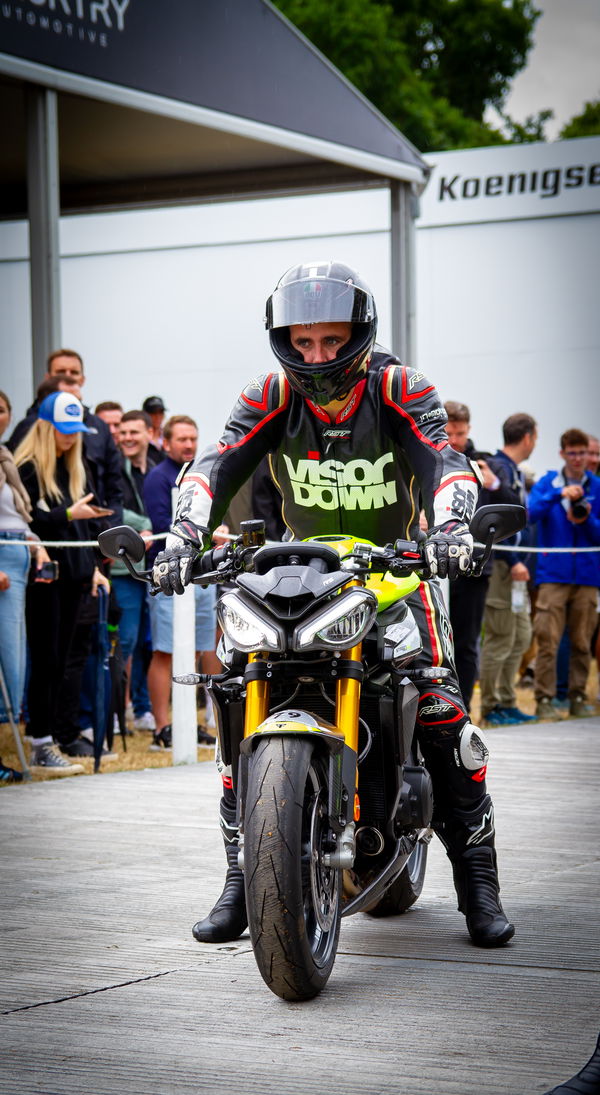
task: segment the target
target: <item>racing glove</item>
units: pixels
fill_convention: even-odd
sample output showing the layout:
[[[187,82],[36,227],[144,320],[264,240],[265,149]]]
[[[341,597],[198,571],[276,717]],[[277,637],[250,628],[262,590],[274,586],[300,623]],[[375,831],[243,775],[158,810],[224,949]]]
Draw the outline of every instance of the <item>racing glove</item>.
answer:
[[[473,547],[473,538],[467,525],[455,520],[451,520],[433,528],[429,531],[425,548],[425,558],[431,577],[436,577],[453,579],[468,572],[471,566]]]
[[[185,587],[190,583],[194,564],[204,550],[206,531],[187,521],[183,521],[173,525],[164,550],[157,554],[152,569],[152,579],[154,590],[160,591],[166,595],[183,594]]]

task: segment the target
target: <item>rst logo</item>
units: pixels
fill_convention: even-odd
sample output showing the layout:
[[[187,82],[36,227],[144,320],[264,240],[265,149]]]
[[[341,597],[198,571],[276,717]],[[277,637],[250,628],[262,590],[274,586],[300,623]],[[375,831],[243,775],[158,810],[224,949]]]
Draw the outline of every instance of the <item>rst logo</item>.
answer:
[[[380,509],[397,501],[397,488],[394,480],[385,481],[384,469],[395,461],[392,452],[383,455],[373,462],[362,459],[355,459],[345,464],[332,458],[321,462],[309,459],[301,459],[295,464],[287,455],[283,456],[296,504],[308,508],[357,510]]]

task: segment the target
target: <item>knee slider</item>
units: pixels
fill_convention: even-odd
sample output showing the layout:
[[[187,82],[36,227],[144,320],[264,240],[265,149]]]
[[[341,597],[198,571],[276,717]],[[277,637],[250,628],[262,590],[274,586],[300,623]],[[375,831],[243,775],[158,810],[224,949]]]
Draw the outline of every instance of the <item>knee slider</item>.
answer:
[[[489,750],[485,735],[479,727],[467,722],[458,732],[454,749],[454,758],[457,766],[472,779],[482,783],[484,778],[489,757]]]

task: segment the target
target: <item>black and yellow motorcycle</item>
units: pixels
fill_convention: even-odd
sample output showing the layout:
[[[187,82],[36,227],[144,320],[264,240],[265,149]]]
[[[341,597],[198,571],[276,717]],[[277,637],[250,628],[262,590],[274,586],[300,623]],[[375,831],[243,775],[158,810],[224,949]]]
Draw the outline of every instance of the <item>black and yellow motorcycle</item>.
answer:
[[[238,804],[240,829],[239,862],[244,871],[248,921],[255,958],[266,985],[282,999],[299,1001],[318,995],[331,974],[337,950],[341,918],[360,911],[376,916],[402,914],[418,899],[423,885],[433,809],[432,783],[420,755],[415,729],[418,694],[414,679],[441,680],[449,671],[441,668],[410,668],[421,651],[419,631],[406,599],[417,587],[426,568],[421,544],[401,541],[383,548],[351,537],[325,536],[310,541],[264,544],[264,523],[251,520],[233,543],[207,552],[197,563],[194,582],[220,585],[217,611],[222,634],[218,652],[225,671],[210,678],[194,673],[175,679],[188,684],[209,683],[217,718],[219,763],[231,766]],[[478,509],[470,528],[475,538],[474,571],[479,573],[494,543],[519,530],[525,521],[522,507],[504,506]],[[149,581],[149,573],[137,574],[134,564],[143,558],[143,540],[126,526],[102,532],[98,542],[106,555],[123,558],[133,576]],[[474,735],[473,749],[484,749],[480,736]]]

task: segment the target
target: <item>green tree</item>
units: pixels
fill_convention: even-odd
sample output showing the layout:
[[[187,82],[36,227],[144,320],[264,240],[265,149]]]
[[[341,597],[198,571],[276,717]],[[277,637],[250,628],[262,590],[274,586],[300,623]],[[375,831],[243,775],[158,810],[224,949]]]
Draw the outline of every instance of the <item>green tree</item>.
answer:
[[[505,125],[505,129],[511,143],[527,143],[546,140],[544,129],[545,123],[554,117],[554,112],[550,110],[543,110],[534,115],[527,116],[523,123],[519,123],[510,118],[507,114],[502,113],[502,118]]]
[[[572,138],[592,136],[600,134],[600,100],[594,100],[596,101],[586,102],[584,109],[579,115],[575,115],[561,130],[559,136],[562,138]]]
[[[529,0],[274,0],[281,11],[376,107],[422,151],[505,143],[506,138],[482,119],[487,103],[500,106],[511,78],[524,65],[538,13]]]
[[[437,95],[445,98],[471,119],[481,121],[486,105],[501,106],[511,80],[524,66],[531,45],[535,23],[540,14],[530,0],[406,0],[390,0],[394,11],[398,36],[403,39],[412,67],[422,73]]]

